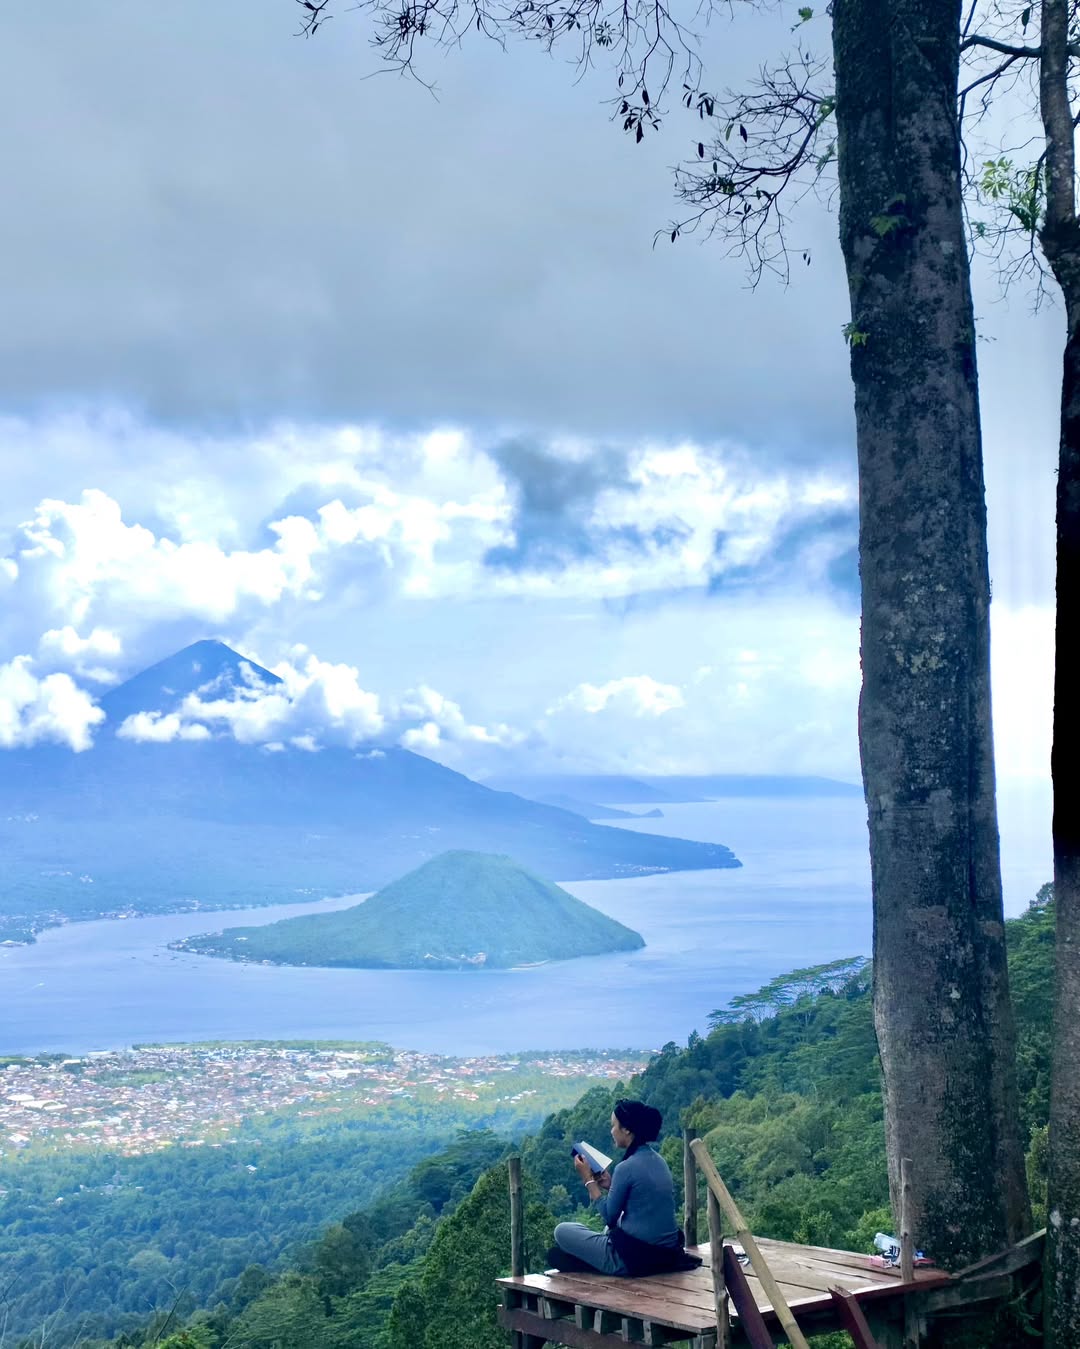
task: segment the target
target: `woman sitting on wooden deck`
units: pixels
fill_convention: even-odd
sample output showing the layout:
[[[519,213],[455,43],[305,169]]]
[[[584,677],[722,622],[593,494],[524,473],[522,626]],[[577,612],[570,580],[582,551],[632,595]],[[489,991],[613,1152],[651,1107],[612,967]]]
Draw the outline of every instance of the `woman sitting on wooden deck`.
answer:
[[[562,1271],[588,1270],[626,1278],[698,1267],[701,1260],[684,1252],[684,1235],[676,1224],[672,1175],[666,1161],[651,1145],[658,1137],[663,1120],[659,1111],[639,1101],[619,1100],[611,1117],[611,1135],[616,1147],[625,1149],[623,1157],[610,1171],[595,1176],[587,1158],[575,1154],[574,1165],[606,1227],[600,1234],[581,1223],[567,1222],[558,1224],[554,1233],[556,1245],[548,1252],[549,1264]]]

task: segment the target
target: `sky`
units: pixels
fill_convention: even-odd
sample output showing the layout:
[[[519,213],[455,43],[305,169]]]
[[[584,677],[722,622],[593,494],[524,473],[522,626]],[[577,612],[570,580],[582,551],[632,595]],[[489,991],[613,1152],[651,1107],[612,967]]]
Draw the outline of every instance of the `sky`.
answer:
[[[428,88],[380,69],[363,17],[343,7],[313,40],[303,40],[289,0],[55,1],[11,9],[0,54],[0,170],[7,200],[0,222],[0,451],[6,471],[0,514],[0,747],[55,740],[88,753],[99,730],[95,696],[196,638],[217,637],[286,678],[291,709],[224,732],[315,744],[389,737],[471,774],[538,771],[817,773],[858,782],[856,715],[859,682],[854,427],[845,343],[846,290],[829,202],[808,199],[792,221],[792,241],[812,254],[787,287],[768,277],[755,289],[717,241],[653,239],[677,213],[670,166],[694,153],[699,124],[675,105],[639,146],[610,119],[611,71],[578,74],[566,60],[476,41],[424,58]],[[1054,477],[1062,312],[1016,288],[1003,297],[992,267],[975,268],[993,594],[993,673],[998,777],[1010,784],[1047,783],[1052,702]],[[719,20],[704,50],[720,84],[737,86],[769,51],[792,46],[791,15]]]

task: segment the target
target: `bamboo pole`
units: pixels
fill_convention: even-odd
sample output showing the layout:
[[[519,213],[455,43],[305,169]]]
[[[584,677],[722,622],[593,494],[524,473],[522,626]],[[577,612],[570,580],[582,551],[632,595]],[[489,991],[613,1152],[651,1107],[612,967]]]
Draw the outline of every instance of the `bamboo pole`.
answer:
[[[698,1245],[698,1216],[697,1169],[691,1144],[695,1136],[693,1129],[683,1129],[684,1224],[685,1246],[691,1247]]]
[[[508,1160],[510,1204],[511,1248],[511,1277],[519,1278],[525,1273],[523,1205],[521,1170],[521,1159],[517,1156],[511,1156]]]
[[[728,1310],[728,1299],[723,1257],[723,1232],[721,1210],[716,1197],[710,1188],[707,1192],[709,1238],[715,1312],[717,1324],[716,1349],[729,1349],[730,1337]]]
[[[691,1147],[697,1162],[704,1175],[710,1191],[716,1198],[721,1208],[734,1227],[740,1242],[769,1301],[794,1349],[809,1349],[808,1342],[800,1330],[791,1310],[738,1207],[719,1174],[702,1139],[692,1141]]]

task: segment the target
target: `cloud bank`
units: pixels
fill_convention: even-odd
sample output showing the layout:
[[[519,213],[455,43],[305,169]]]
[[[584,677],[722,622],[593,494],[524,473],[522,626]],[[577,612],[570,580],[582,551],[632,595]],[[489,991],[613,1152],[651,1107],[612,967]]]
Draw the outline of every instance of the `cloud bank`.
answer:
[[[45,741],[61,744],[77,753],[91,748],[93,730],[104,718],[104,714],[89,695],[66,674],[54,673],[40,677],[33,672],[33,658],[23,654],[0,666],[0,749],[25,748]]]
[[[206,690],[180,708],[151,709],[123,726],[123,737],[159,743],[222,736],[262,746],[406,746],[472,773],[530,768],[705,772],[756,766],[857,778],[858,661],[855,484],[843,473],[762,466],[738,444],[499,437],[443,426],[415,434],[361,425],[267,427],[249,437],[140,428],[127,417],[96,423],[66,415],[41,433],[67,474],[75,457],[101,464],[105,482],[69,496],[45,494],[0,535],[0,653],[7,652],[3,741],[9,747],[49,740],[84,750],[102,730],[92,696],[196,639],[214,635],[282,676],[282,686],[245,690],[236,702]],[[1014,612],[995,600],[995,634],[1023,628],[1024,642],[994,640],[999,770],[1038,775],[1048,758],[1048,690],[1031,700],[1030,662],[1051,669],[1044,605]],[[121,469],[140,433],[160,448],[178,472],[156,486]]]

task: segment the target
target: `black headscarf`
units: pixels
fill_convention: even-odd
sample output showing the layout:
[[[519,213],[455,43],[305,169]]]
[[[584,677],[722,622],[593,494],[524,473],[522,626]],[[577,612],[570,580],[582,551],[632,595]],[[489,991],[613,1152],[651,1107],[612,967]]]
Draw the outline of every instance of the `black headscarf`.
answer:
[[[625,1156],[629,1156],[641,1145],[653,1142],[658,1138],[662,1124],[662,1115],[660,1111],[638,1100],[621,1099],[615,1103],[613,1112],[620,1125],[634,1135],[634,1141],[626,1151]]]

